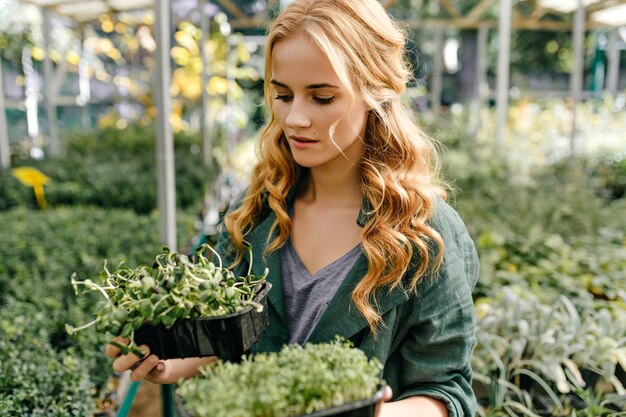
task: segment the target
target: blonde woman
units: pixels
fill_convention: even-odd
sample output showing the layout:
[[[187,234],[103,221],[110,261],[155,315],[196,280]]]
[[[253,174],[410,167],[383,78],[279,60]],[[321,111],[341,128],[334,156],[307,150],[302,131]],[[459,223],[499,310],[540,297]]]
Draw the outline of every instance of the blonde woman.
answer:
[[[296,0],[279,15],[267,32],[264,100],[272,115],[260,135],[259,161],[254,169],[249,188],[225,218],[225,230],[216,250],[227,255],[239,272],[247,271],[249,259],[243,245],[245,241],[253,245],[253,273],[261,274],[267,266],[273,287],[269,294],[270,326],[255,346],[255,351],[276,351],[284,344],[329,341],[340,335],[351,340],[368,354],[379,358],[384,365],[383,377],[391,388],[377,409],[378,416],[474,416],[475,401],[471,386],[470,358],[475,345],[472,291],[477,278],[478,262],[473,244],[456,212],[443,201],[444,191],[436,176],[433,144],[421,131],[399,101],[410,75],[403,61],[406,37],[376,0]],[[208,359],[160,361],[154,354],[134,368],[131,378],[166,383],[194,374],[197,367]],[[137,356],[118,356],[113,365],[118,372],[134,367]],[[115,357],[120,352],[109,345],[108,354]]]

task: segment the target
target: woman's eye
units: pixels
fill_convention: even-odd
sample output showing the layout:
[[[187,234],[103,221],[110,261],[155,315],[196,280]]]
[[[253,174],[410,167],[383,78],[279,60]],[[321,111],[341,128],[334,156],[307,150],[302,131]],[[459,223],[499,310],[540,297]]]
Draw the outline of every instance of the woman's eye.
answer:
[[[292,100],[292,96],[288,95],[281,95],[279,94],[275,96],[275,99],[278,100],[286,102],[288,102]]]
[[[332,103],[335,97],[314,97],[314,100],[320,104],[324,105]]]

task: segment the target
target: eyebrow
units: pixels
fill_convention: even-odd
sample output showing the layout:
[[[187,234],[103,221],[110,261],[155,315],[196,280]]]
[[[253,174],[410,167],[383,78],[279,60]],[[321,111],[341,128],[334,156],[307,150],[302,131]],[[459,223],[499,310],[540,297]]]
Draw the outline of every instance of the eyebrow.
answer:
[[[338,89],[340,87],[327,83],[319,83],[317,84],[311,84],[306,86],[305,88],[309,90],[311,89],[330,88],[334,88]],[[289,88],[287,85],[273,79],[272,78],[271,83],[272,84],[281,87],[285,88]]]

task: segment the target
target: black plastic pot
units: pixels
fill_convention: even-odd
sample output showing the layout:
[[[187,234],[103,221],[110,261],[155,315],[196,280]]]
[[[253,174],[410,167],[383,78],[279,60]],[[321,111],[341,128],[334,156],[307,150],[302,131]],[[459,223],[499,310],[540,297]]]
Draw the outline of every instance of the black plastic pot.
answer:
[[[162,325],[145,325],[135,331],[134,339],[138,345],[146,344],[150,347],[150,351],[162,359],[215,356],[226,360],[231,359],[236,360],[249,351],[252,346],[266,329],[268,325],[267,302],[267,294],[271,287],[271,283],[264,283],[254,300],[264,306],[263,312],[257,312],[251,305],[239,312],[223,316],[191,319],[178,319],[170,329]]]
[[[385,388],[383,385],[370,399],[354,401],[343,405],[315,412],[310,414],[303,415],[300,417],[326,417],[330,416],[337,417],[374,417],[375,413],[375,406],[378,401],[383,398],[385,392]]]
[[[301,417],[374,417],[375,413],[375,404],[384,396],[385,388],[383,385],[370,399],[356,401],[339,406],[300,416]],[[193,417],[185,409],[182,400],[177,395],[175,399],[176,410],[180,417]]]

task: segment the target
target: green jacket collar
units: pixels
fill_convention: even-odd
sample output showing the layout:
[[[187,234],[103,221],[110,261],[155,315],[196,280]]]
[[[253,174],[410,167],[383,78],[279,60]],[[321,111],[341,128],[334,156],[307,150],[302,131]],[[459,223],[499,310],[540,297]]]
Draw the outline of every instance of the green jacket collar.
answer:
[[[336,334],[349,338],[364,328],[368,326],[367,321],[352,302],[352,293],[356,286],[367,272],[368,262],[364,252],[359,258],[342,283],[312,333],[308,341],[317,342],[332,340]],[[266,280],[272,284],[272,288],[268,294],[268,302],[275,310],[277,314],[272,316],[281,322],[270,325],[267,332],[287,332],[283,295],[283,285],[281,273],[280,250],[276,250],[266,255],[263,263],[258,261],[264,257],[262,253],[268,242],[277,235],[277,230],[269,237],[271,227],[276,218],[275,213],[270,210],[265,218],[246,236],[246,240],[251,244],[253,257],[257,261],[253,263],[252,270],[253,274],[262,274],[265,267],[269,270]],[[377,304],[381,315],[397,305],[408,300],[408,295],[404,289],[399,286],[389,291],[383,290],[377,294]],[[362,227],[369,219],[371,215],[371,206],[365,197],[357,222]],[[289,193],[286,200],[288,210],[292,208],[296,194],[295,187]]]

